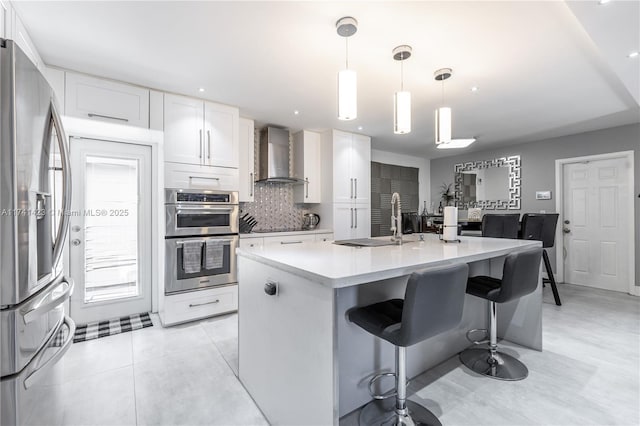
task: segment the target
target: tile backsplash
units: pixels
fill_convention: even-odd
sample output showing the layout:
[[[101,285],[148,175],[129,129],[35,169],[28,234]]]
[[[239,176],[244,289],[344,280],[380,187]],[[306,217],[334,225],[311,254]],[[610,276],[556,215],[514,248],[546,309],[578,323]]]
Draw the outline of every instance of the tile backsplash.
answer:
[[[257,220],[257,224],[252,231],[275,231],[291,229],[300,229],[302,226],[302,215],[310,210],[303,205],[294,203],[294,195],[293,186],[289,184],[279,184],[256,182],[254,190],[254,202],[240,203],[241,212],[241,216],[247,213]]]

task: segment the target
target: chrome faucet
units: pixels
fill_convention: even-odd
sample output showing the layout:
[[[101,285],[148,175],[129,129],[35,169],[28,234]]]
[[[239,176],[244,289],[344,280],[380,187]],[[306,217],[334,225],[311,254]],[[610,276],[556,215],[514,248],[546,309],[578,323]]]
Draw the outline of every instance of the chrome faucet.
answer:
[[[392,208],[391,225],[390,229],[392,233],[391,241],[394,242],[398,245],[402,245],[402,226],[401,205],[400,196],[397,192],[393,192],[391,202]]]

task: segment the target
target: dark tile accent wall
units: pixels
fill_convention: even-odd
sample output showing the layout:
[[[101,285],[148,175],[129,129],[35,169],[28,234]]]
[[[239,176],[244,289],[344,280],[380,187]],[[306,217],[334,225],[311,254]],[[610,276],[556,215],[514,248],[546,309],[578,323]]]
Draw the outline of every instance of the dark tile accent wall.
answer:
[[[390,235],[391,199],[393,192],[398,192],[400,195],[403,212],[418,212],[419,204],[418,175],[419,168],[398,166],[375,162],[371,162],[371,236],[386,236]]]

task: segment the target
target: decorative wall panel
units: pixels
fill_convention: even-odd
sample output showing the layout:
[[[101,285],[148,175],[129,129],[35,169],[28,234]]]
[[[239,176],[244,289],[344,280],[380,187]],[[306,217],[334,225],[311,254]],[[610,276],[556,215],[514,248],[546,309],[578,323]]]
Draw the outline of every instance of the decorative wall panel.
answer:
[[[418,168],[398,166],[375,162],[371,162],[371,237],[391,235],[390,229],[391,219],[391,197],[393,192],[399,192],[402,206],[402,212],[418,212],[419,205],[418,176]]]

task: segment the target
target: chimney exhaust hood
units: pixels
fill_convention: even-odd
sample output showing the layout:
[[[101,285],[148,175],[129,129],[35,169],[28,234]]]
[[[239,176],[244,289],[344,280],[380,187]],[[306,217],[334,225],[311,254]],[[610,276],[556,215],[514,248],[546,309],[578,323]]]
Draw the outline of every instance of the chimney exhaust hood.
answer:
[[[290,172],[290,148],[289,131],[284,129],[273,127],[266,127],[260,131],[259,148],[259,169],[258,182],[281,183],[298,183],[299,179],[291,177]]]

